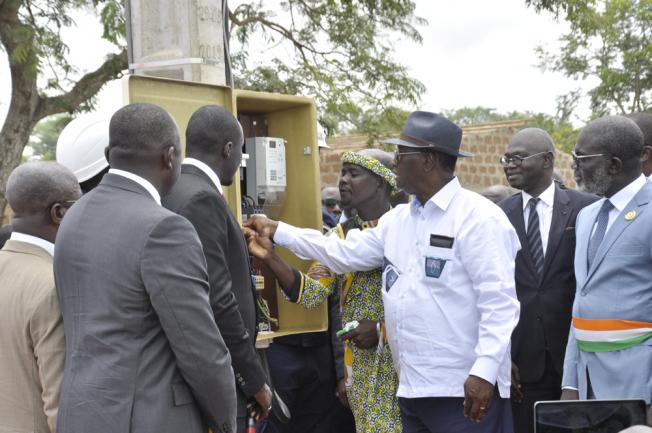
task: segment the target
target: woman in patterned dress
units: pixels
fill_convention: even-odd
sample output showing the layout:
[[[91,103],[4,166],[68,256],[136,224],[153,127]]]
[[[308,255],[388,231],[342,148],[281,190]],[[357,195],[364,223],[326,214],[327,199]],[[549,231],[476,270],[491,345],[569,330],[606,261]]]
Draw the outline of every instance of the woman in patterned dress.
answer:
[[[356,321],[360,323],[357,329],[342,336],[347,340],[345,350],[345,363],[350,364],[347,374],[346,396],[353,412],[358,433],[401,433],[400,412],[396,395],[398,380],[393,364],[389,346],[385,344],[383,336],[384,313],[381,289],[382,272],[380,268],[369,271],[337,275],[319,263],[313,264],[307,273],[303,274],[287,265],[273,250],[271,241],[247,230],[250,252],[262,260],[274,271],[287,299],[310,309],[319,307],[333,291],[339,291],[343,323]],[[394,176],[391,171],[392,157],[386,152],[374,149],[368,149],[355,153],[347,152],[342,156],[343,165],[339,184],[342,206],[355,209],[358,214],[332,229],[325,235],[345,237],[351,229],[363,230],[376,225],[377,221],[390,207],[389,197],[395,188]]]

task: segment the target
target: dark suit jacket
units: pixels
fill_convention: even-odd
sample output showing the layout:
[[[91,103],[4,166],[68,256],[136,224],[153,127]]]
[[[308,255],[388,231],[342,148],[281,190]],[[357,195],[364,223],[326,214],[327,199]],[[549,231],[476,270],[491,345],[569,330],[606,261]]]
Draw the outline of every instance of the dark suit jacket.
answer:
[[[66,355],[57,431],[61,433],[93,432],[98,433],[158,432],[163,433],[206,433],[207,425],[215,432],[235,431],[236,417],[235,385],[230,356],[213,318],[208,296],[206,264],[196,232],[187,220],[158,205],[143,187],[131,180],[108,172],[98,187],[82,197],[67,213],[58,231],[54,261],[54,269],[66,340]]]
[[[555,183],[553,214],[546,251],[543,275],[541,279],[537,277],[527,241],[523,212],[523,200],[520,192],[502,201],[497,205],[504,210],[519,236],[521,248],[516,257],[515,275],[517,296],[521,306],[520,319],[512,337],[512,359],[519,368],[521,381],[525,383],[539,381],[543,377],[546,358],[546,349],[550,352],[553,364],[560,376],[563,372],[563,362],[570,324],[571,313],[575,292],[574,258],[575,248],[575,223],[577,215],[582,208],[597,200],[596,196],[568,189],[562,189]]]
[[[247,246],[239,224],[226,202],[208,176],[195,166],[183,165],[179,180],[167,196],[163,197],[162,202],[164,206],[188,219],[195,228],[201,241],[208,268],[210,287],[210,297],[215,319],[232,357],[232,365],[237,379],[238,399],[238,417],[246,416],[246,400],[254,395],[267,381],[260,358],[255,349],[256,330],[257,326],[255,288],[252,283]]]

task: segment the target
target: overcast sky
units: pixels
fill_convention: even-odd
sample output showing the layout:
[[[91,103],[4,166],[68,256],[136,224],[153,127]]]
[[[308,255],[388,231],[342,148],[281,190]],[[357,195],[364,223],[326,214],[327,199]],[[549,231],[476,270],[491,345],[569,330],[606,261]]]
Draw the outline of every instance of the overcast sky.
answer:
[[[538,14],[526,7],[524,0],[458,0],[454,1],[434,0],[417,0],[417,15],[428,20],[428,25],[419,29],[423,37],[423,45],[400,40],[396,44],[396,57],[410,68],[413,76],[425,84],[427,91],[419,108],[434,111],[481,105],[495,108],[500,111],[525,110],[555,114],[555,97],[585,84],[576,82],[554,73],[540,71],[534,50],[538,44],[552,49],[557,46],[557,39],[567,28],[566,23],[557,23],[549,13]],[[64,34],[70,47],[69,60],[83,73],[95,69],[112,48],[110,44],[101,40],[101,28],[94,17],[83,14],[73,17],[78,25]],[[98,111],[113,112],[122,105],[122,91],[119,81],[105,86],[99,97]],[[0,51],[0,120],[4,118],[9,103],[10,85],[9,73],[5,54]],[[585,104],[576,112],[583,118],[589,117]]]

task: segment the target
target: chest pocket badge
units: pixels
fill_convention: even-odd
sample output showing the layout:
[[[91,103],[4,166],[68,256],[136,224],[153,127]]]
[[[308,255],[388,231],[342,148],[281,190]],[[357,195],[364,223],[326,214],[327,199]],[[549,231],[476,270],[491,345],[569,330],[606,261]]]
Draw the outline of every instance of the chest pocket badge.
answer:
[[[398,278],[399,274],[397,270],[393,264],[385,256],[383,259],[383,274],[385,282],[385,291],[388,292],[394,284]]]
[[[427,277],[439,278],[444,269],[445,265],[448,260],[446,259],[437,258],[429,257],[425,257],[425,273]]]

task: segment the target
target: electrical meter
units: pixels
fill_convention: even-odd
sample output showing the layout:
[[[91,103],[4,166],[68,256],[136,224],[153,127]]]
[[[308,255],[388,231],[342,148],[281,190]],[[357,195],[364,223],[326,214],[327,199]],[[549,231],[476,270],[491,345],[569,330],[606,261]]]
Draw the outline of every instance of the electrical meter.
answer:
[[[286,173],[286,165],[285,142],[284,138],[264,137],[254,137],[245,139],[245,151],[249,157],[245,169],[246,196],[252,203],[255,212],[261,212],[273,217],[285,198],[287,184]]]

